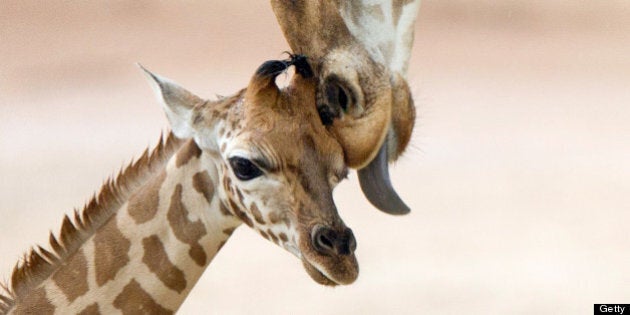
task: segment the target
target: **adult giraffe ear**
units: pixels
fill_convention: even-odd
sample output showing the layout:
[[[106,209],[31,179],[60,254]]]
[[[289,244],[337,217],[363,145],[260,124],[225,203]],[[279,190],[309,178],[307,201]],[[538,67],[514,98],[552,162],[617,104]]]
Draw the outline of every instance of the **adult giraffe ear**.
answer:
[[[196,105],[204,103],[204,100],[193,94],[169,79],[160,76],[151,72],[138,63],[138,66],[142,69],[149,79],[150,84],[153,90],[161,104],[165,112],[173,133],[179,138],[191,138],[193,135],[193,128],[191,124],[192,120],[193,109]]]
[[[294,52],[307,55],[313,61],[315,72],[319,81],[317,96],[318,109],[322,120],[341,143],[349,166],[359,169],[359,177],[363,191],[370,202],[379,209],[390,214],[405,214],[410,210],[400,199],[392,187],[389,178],[388,163],[397,159],[407,146],[415,122],[415,110],[405,77],[413,39],[413,29],[419,7],[420,0],[343,1],[321,0],[271,0],[272,6],[286,39]]]

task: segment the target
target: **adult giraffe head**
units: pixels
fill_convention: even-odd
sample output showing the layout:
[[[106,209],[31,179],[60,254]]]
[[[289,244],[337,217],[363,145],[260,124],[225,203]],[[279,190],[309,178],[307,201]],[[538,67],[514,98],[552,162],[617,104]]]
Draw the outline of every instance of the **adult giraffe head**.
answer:
[[[306,55],[310,58],[318,80],[317,105],[322,121],[335,136],[343,147],[346,163],[351,167],[359,169],[359,179],[364,193],[373,205],[389,214],[404,214],[410,211],[394,190],[389,180],[388,163],[397,159],[408,145],[415,120],[415,110],[410,90],[405,78],[413,37],[413,27],[419,7],[419,0],[351,0],[347,1],[303,0],[271,0],[272,6],[289,45],[294,52]]]

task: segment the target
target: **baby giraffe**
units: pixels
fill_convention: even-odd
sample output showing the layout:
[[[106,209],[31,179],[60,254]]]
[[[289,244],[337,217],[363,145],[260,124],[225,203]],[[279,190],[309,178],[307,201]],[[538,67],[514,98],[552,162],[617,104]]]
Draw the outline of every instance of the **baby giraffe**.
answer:
[[[172,314],[178,309],[212,259],[237,227],[244,223],[265,238],[284,248],[299,258],[308,274],[318,283],[330,286],[353,283],[358,275],[358,265],[354,253],[356,242],[352,233],[339,216],[332,197],[333,189],[347,174],[342,148],[321,122],[315,103],[316,81],[304,56],[291,56],[291,60],[266,62],[258,68],[247,88],[232,96],[211,101],[197,97],[171,81],[146,71],[160,99],[173,131],[151,152],[144,155],[103,186],[100,193],[72,220],[65,217],[59,238],[50,237],[52,252],[41,248],[34,250],[14,270],[7,296],[0,295],[0,314]],[[275,83],[275,77],[294,64],[297,73],[289,86],[281,90]]]

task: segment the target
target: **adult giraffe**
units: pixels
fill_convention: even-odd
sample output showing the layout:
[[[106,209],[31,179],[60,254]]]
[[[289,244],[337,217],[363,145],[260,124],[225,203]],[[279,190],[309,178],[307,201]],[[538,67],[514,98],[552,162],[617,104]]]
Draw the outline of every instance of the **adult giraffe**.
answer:
[[[368,200],[379,209],[391,214],[405,214],[410,211],[391,186],[387,164],[397,159],[408,145],[415,121],[415,110],[413,100],[405,78],[413,39],[414,25],[420,5],[420,0],[270,0],[276,17],[293,52],[308,56],[318,79],[317,106],[323,121],[342,145],[348,166],[358,169],[360,184]]]

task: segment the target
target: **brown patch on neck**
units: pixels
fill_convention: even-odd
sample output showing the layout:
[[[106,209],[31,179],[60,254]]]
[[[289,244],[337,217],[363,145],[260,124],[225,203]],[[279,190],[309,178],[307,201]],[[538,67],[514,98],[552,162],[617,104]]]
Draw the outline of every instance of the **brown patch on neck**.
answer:
[[[26,296],[22,298],[17,298],[17,304],[14,310],[14,314],[34,314],[41,315],[54,314],[55,308],[46,296],[45,288],[41,287],[37,289],[32,291]]]
[[[53,274],[52,278],[55,283],[61,290],[67,298],[70,303],[71,303],[77,298],[83,295],[88,291],[89,287],[87,280],[88,269],[86,258],[82,250],[79,250]]]
[[[184,273],[176,266],[171,262],[162,242],[157,235],[154,235],[143,239],[143,249],[144,247],[143,263],[148,267],[150,271],[157,275],[157,276],[164,285],[173,290],[180,293],[186,288],[187,284]]]
[[[93,303],[85,308],[76,315],[101,315],[98,304],[97,303]]]
[[[95,234],[94,239],[95,266],[96,281],[99,286],[103,286],[108,281],[114,279],[118,271],[124,267],[130,260],[128,253],[131,243],[121,232],[117,226],[116,217],[112,217],[107,224],[106,224]]]
[[[172,230],[177,238],[181,241],[190,245],[189,256],[200,266],[205,266],[207,262],[207,256],[199,242],[202,237],[207,234],[206,228],[200,220],[194,222],[188,221],[188,215],[189,213],[182,201],[182,197],[183,189],[181,184],[177,184],[173,193],[167,217]]]
[[[192,179],[193,183],[193,188],[204,196],[208,203],[210,205],[214,196],[214,186],[211,178],[207,171],[203,171],[195,174]]]
[[[198,146],[192,138],[184,144],[178,152],[176,156],[176,166],[179,167],[186,164],[193,158],[198,158],[201,156],[202,152]]]
[[[166,173],[163,169],[159,174],[151,180],[137,192],[130,197],[127,210],[136,223],[139,224],[147,222],[155,216],[158,210],[159,202],[159,191],[166,177]]]
[[[173,314],[173,311],[167,309],[159,304],[142,288],[138,282],[133,279],[123,288],[123,291],[114,299],[113,306],[122,311],[123,314],[128,315],[145,314],[168,315]]]

